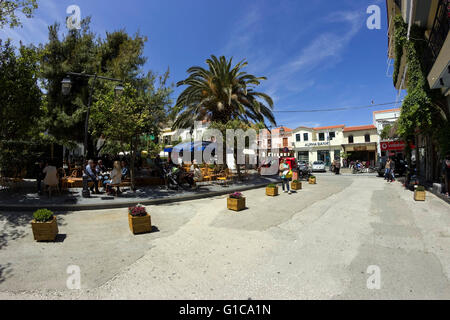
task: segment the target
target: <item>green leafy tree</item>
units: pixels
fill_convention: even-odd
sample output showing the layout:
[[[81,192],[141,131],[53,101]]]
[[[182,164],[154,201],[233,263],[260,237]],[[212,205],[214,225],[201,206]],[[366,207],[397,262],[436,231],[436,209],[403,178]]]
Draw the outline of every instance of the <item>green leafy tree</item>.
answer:
[[[140,137],[145,134],[159,135],[160,125],[166,121],[166,111],[171,103],[170,98],[172,88],[165,86],[168,76],[167,72],[164,77],[159,77],[159,86],[156,85],[157,79],[151,72],[145,78],[135,80],[133,84],[129,83],[125,84],[123,93],[119,96],[115,95],[113,86],[105,93],[101,93],[97,96],[97,100],[93,107],[93,114],[91,118],[91,125],[96,135],[102,134],[110,141],[116,141],[122,145],[128,146],[131,153],[131,159],[130,168],[133,189],[135,185],[134,162],[136,154],[141,143]]]
[[[245,123],[256,123],[268,121],[275,126],[276,122],[272,112],[273,100],[266,94],[254,90],[265,78],[248,74],[242,69],[248,64],[244,60],[233,66],[232,59],[228,60],[223,56],[218,58],[213,55],[206,61],[208,69],[197,66],[188,69],[189,77],[182,81],[178,82],[177,86],[188,86],[185,90],[181,93],[173,110],[173,116],[176,117],[173,128],[177,129],[192,128],[195,121],[205,120],[225,123],[237,119]]]
[[[22,24],[18,15],[19,11],[28,18],[32,17],[33,13],[38,7],[37,0],[0,0],[0,28],[3,28],[4,26],[8,26],[12,28],[23,25]]]
[[[20,172],[26,165],[26,161],[38,156],[35,152],[35,145],[39,140],[39,136],[42,94],[37,82],[39,67],[39,58],[36,48],[21,46],[17,51],[8,40],[4,45],[0,39],[0,151],[0,167],[5,175],[9,175]]]
[[[42,71],[41,76],[47,95],[45,107],[46,114],[44,120],[50,136],[63,145],[72,145],[77,142],[84,142],[84,128],[90,89],[93,79],[81,77],[71,77],[72,87],[69,96],[64,96],[61,91],[61,81],[66,77],[68,72],[95,74],[131,81],[140,73],[140,69],[146,60],[142,55],[146,38],[136,34],[133,38],[122,30],[107,34],[104,40],[89,30],[90,18],[82,20],[82,29],[70,31],[60,39],[59,32],[60,25],[55,24],[49,28],[49,42],[42,47],[42,57],[41,61]],[[103,81],[95,81],[95,92],[108,92],[111,83]],[[89,135],[88,144],[88,155],[95,155],[94,141],[95,137]]]

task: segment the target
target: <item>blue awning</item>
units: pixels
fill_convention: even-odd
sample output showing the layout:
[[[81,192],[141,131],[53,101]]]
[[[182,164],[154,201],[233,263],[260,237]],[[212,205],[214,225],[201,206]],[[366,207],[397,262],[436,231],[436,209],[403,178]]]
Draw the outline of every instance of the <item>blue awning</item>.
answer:
[[[214,143],[210,142],[206,141],[203,141],[199,142],[189,142],[180,144],[172,148],[167,148],[163,151],[168,153],[175,152],[187,151],[189,148],[190,152],[199,151],[203,151],[209,146]],[[214,150],[216,147],[216,142],[212,147],[213,147]]]

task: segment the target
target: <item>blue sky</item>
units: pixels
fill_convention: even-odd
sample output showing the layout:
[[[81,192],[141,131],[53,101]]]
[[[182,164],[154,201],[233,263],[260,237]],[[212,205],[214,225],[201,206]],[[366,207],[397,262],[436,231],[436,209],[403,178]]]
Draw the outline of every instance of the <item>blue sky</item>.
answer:
[[[25,43],[45,43],[47,38],[47,27],[56,21],[60,22],[65,30],[66,8],[73,3],[80,6],[82,17],[90,15],[92,19],[91,29],[103,37],[106,31],[112,31],[124,28],[130,35],[138,31],[149,38],[145,52],[148,59],[145,69],[163,73],[169,66],[171,73],[170,80],[174,83],[185,78],[187,69],[194,65],[205,66],[205,61],[211,54],[233,56],[236,62],[245,58],[249,63],[247,71],[255,75],[268,77],[260,89],[273,97],[275,101],[275,111],[319,109],[324,108],[361,106],[396,101],[397,93],[393,87],[391,77],[386,76],[387,62],[387,28],[385,0],[313,0],[255,0],[251,1],[179,0],[131,0],[127,1],[111,0],[38,0],[40,7],[33,19],[24,20],[24,27],[12,30],[4,29],[0,35],[3,39],[9,37]],[[390,109],[393,105],[377,108],[330,112],[300,113],[275,113],[278,124],[293,128],[300,126],[359,125],[372,123],[372,111]],[[367,7],[374,4],[381,7],[381,30],[370,30],[366,27]],[[173,96],[174,101],[183,88],[177,88]]]

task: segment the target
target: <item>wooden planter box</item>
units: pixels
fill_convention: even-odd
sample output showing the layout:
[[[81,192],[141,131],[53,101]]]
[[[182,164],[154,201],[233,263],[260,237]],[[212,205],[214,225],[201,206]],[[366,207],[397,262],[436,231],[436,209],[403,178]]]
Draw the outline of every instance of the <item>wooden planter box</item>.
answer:
[[[417,191],[417,189],[414,193],[414,200],[417,201],[425,201],[426,197],[426,191]]]
[[[152,228],[151,221],[151,217],[148,213],[146,216],[137,216],[133,217],[132,215],[128,214],[129,227],[133,234],[138,234],[147,233],[151,232]]]
[[[32,229],[35,241],[55,241],[59,231],[58,228],[56,216],[54,216],[52,221],[46,222],[36,222],[34,219],[32,222]]]
[[[291,185],[291,189],[294,190],[302,190],[302,183],[300,182],[292,182]]]
[[[316,184],[316,178],[309,178],[309,184]]]
[[[279,192],[279,188],[278,187],[274,188],[267,187],[266,190],[266,195],[269,196],[278,196]]]
[[[227,198],[227,207],[229,210],[238,211],[244,210],[246,206],[246,198],[242,197],[244,198],[237,199],[231,198]]]

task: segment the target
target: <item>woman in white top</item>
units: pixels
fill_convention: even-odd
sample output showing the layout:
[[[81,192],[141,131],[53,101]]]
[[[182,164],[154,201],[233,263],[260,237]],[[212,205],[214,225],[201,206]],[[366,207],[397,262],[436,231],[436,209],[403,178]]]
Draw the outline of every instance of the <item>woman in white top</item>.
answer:
[[[114,185],[118,186],[117,187],[117,193],[120,193],[120,190],[119,185],[121,184],[122,176],[122,169],[121,165],[119,161],[115,161],[114,163],[114,167],[110,175],[111,179],[112,180],[106,181],[105,180],[105,184]]]
[[[57,168],[51,163],[51,164],[46,166],[43,170],[43,172],[45,175],[45,177],[43,181],[45,186],[58,186],[59,184],[59,180],[57,170]]]

